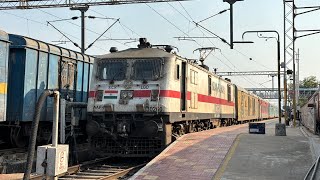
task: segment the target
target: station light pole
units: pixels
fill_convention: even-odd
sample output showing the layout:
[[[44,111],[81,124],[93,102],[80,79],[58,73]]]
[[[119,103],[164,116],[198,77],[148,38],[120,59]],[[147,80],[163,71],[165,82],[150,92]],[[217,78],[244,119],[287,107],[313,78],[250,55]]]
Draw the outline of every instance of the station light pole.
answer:
[[[274,30],[260,30],[258,31],[245,31],[242,35],[242,39],[243,39],[245,34],[252,33],[276,33],[277,35],[277,37],[266,37],[269,38],[275,38],[277,41],[277,59],[278,79],[278,106],[279,120],[279,124],[281,124],[281,93],[280,76],[280,37],[278,32]]]

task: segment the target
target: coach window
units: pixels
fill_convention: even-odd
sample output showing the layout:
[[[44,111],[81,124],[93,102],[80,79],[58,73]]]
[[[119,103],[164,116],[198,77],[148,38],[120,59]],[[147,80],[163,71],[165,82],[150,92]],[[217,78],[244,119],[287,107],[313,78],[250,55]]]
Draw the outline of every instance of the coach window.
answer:
[[[211,76],[208,76],[208,95],[211,95],[212,89],[212,87]]]
[[[197,78],[198,72],[197,72],[193,70],[191,70],[190,73],[191,84],[195,84],[196,86],[197,82]]]
[[[227,87],[228,98],[228,102],[232,101],[231,100],[231,86],[229,84]]]
[[[180,76],[180,67],[177,63],[176,68],[176,79],[179,80]]]

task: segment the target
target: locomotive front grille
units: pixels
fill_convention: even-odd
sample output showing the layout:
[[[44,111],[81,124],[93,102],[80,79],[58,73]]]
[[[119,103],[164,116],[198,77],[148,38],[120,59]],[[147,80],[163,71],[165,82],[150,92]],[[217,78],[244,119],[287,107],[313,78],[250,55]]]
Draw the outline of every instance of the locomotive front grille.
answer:
[[[104,155],[115,156],[130,156],[147,157],[151,157],[156,155],[160,153],[163,149],[162,141],[160,139],[140,138],[131,138],[127,139],[123,138],[123,139],[114,140],[110,138],[94,138],[91,142],[92,144],[90,145],[94,146],[95,150],[99,152],[99,151],[103,152]]]

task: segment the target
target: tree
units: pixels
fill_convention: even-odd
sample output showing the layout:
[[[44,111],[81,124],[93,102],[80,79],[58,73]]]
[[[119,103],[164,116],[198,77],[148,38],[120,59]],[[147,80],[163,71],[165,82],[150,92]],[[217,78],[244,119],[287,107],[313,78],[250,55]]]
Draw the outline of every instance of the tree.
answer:
[[[319,82],[316,77],[317,76],[310,76],[303,79],[303,80],[299,82],[299,87],[302,88],[317,88],[319,86]],[[298,104],[298,105],[303,106],[306,102],[307,104],[308,99],[301,99],[300,97]]]
[[[317,76],[310,76],[303,79],[303,80],[299,82],[299,88],[317,88],[319,86],[319,82],[316,77]],[[300,98],[298,104],[300,106],[302,106],[307,102],[308,98],[304,99]],[[291,89],[291,93],[293,89],[293,84],[291,83],[289,83],[288,86],[289,92]],[[288,95],[290,96],[289,97],[293,98],[292,97],[292,93]]]
[[[303,80],[299,82],[299,87],[302,88],[317,88],[319,84],[319,82],[316,77],[317,76],[310,76],[303,79]]]

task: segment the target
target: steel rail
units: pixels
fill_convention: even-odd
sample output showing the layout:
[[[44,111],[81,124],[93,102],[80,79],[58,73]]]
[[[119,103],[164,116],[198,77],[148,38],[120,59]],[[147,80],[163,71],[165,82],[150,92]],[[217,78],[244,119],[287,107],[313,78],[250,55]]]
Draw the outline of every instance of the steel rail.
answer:
[[[96,160],[90,161],[77,165],[69,167],[66,173],[61,174],[57,176],[60,179],[70,179],[74,178],[75,179],[79,178],[83,179],[84,178],[100,180],[105,180],[116,179],[124,176],[130,172],[138,169],[141,168],[147,164],[145,163],[133,166],[128,165],[127,164],[128,168],[123,168],[123,165],[116,166],[103,165],[99,164],[108,159],[110,159],[110,157],[105,157],[107,158],[103,158]],[[33,175],[32,177],[31,175],[31,180],[41,180],[46,177],[42,175]],[[95,170],[94,168],[100,168]],[[80,170],[82,169],[87,169],[85,170]]]
[[[104,161],[108,159],[110,159],[110,157],[104,157],[106,158],[102,158],[90,161],[85,162],[81,164],[68,167],[68,168],[67,172],[57,175],[59,176],[57,177],[61,177],[69,174],[74,174],[80,171],[82,166],[83,167],[84,167],[92,165],[96,163],[99,163]],[[30,180],[41,180],[46,177],[42,175],[35,175],[31,176]]]
[[[122,177],[127,174],[131,171],[137,169],[138,169],[146,165],[146,163],[142,163],[144,164],[141,164],[137,166],[132,167],[116,173],[112,175],[101,178],[98,180],[104,180],[117,179],[121,177]]]

